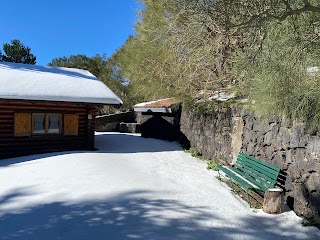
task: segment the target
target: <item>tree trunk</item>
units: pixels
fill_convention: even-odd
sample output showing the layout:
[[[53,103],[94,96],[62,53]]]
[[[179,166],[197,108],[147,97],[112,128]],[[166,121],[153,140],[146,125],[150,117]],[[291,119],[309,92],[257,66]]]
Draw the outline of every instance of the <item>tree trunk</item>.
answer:
[[[270,214],[278,214],[283,213],[284,209],[284,199],[283,190],[281,189],[275,188],[273,189],[269,189],[265,192],[264,197],[263,207],[263,211]]]

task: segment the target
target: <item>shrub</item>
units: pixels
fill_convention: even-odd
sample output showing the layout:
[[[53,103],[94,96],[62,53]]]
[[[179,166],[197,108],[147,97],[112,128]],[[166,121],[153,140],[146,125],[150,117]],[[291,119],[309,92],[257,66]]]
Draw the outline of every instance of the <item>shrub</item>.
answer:
[[[218,171],[218,165],[216,161],[212,160],[208,160],[207,167],[208,170]]]

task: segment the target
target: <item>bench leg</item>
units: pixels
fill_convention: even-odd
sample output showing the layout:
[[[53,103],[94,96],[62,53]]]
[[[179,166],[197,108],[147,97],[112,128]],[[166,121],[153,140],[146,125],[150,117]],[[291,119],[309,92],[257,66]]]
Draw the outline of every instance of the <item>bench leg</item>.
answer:
[[[231,177],[228,177],[230,181],[231,185],[231,188],[236,192],[234,193],[238,193],[242,190],[243,191],[245,190],[245,193],[250,207],[251,209],[251,203],[248,191],[250,189],[246,189],[239,187],[238,185],[237,187],[235,183],[234,185],[234,182]],[[220,172],[218,169],[219,178],[222,179],[221,176]],[[239,189],[241,190],[236,190]]]
[[[232,190],[233,188],[236,194],[238,192],[237,189],[238,188],[240,187],[236,186],[236,184],[234,184],[233,179],[232,181],[231,176],[229,179],[231,184]]]
[[[248,191],[250,190],[248,189],[246,189],[246,193],[249,204],[249,205],[251,209],[251,203]]]
[[[230,180],[232,187],[235,191],[237,193],[241,192],[239,191],[245,192],[247,200],[249,204],[250,209],[251,207],[251,202],[249,194],[249,191],[248,193],[249,189],[247,188],[242,188],[235,184],[234,183],[232,179],[230,177]],[[237,190],[236,188],[237,186]]]

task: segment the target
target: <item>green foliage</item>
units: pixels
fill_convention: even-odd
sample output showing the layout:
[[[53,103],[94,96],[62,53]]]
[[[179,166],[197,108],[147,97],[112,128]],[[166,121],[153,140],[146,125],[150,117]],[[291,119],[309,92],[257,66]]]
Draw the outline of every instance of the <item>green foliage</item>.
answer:
[[[208,170],[218,171],[218,163],[216,161],[212,160],[208,160],[207,167]]]
[[[308,227],[312,226],[316,227],[320,229],[320,221],[315,220],[311,218],[304,218],[302,224],[304,227]]]
[[[218,176],[215,176],[215,180],[216,179],[221,182],[223,182],[223,180],[220,175],[216,175]]]
[[[208,161],[208,159],[202,156],[202,154],[197,150],[193,148],[188,149],[190,150],[186,150],[186,152],[190,153],[192,157],[193,157],[197,158],[201,160]]]
[[[30,48],[23,45],[20,40],[12,40],[11,43],[7,43],[3,44],[3,49],[4,53],[3,55],[0,51],[0,61],[5,62],[11,62],[27,64],[36,64],[36,57],[31,53],[31,49]]]
[[[179,103],[175,103],[170,106],[172,107],[170,107],[173,112],[177,112],[177,111],[181,110],[181,102],[177,102]]]
[[[218,166],[217,162],[213,160],[209,160],[202,156],[202,154],[197,150],[193,148],[188,149],[190,150],[186,150],[186,152],[190,153],[192,157],[195,157],[201,160],[203,160],[207,161],[207,169],[210,170],[216,171],[218,170]]]
[[[184,100],[182,104],[182,110],[185,112],[190,111],[194,105],[194,100],[193,100],[189,98],[188,98]]]
[[[214,110],[217,109],[217,105],[214,104],[216,103],[210,102],[202,102],[195,104],[193,107],[194,111],[198,114],[199,114],[202,119],[203,119],[207,116],[213,113]]]
[[[194,104],[190,99],[205,100],[212,96],[218,90],[231,88],[238,92],[240,96],[250,99],[256,110],[266,115],[277,114],[306,121],[311,132],[319,131],[320,115],[319,73],[307,74],[307,67],[319,65],[320,49],[320,9],[317,0],[278,1],[266,1],[256,0],[250,1],[210,0],[206,1],[140,0],[144,7],[138,14],[140,18],[136,25],[136,35],[129,38],[125,44],[117,53],[117,65],[125,77],[130,80],[130,95],[133,99],[152,100],[168,97],[176,97],[186,101],[183,105],[184,110],[191,107],[203,117],[218,109],[227,108],[233,103],[221,103],[227,106],[206,102]]]
[[[214,100],[210,101],[204,101],[196,102],[188,99],[183,102],[182,107],[183,111],[193,111],[197,114],[199,115],[202,120],[207,116],[211,115],[215,112],[225,112],[229,111],[231,107],[239,106],[242,103],[237,102],[236,100],[224,101],[218,101]]]
[[[144,0],[141,3],[145,6],[139,14],[140,19],[136,25],[136,36],[128,39],[123,48],[119,58],[119,64],[128,78],[131,82],[133,88],[133,92],[149,100],[168,97],[177,97],[181,99],[192,98],[202,98],[209,97],[218,88],[224,87],[233,81],[233,77],[229,74],[231,64],[229,60],[234,51],[230,50],[229,46],[233,44],[225,34],[221,35],[213,34],[213,31],[208,25],[212,23],[212,19],[208,19],[205,15],[208,9],[202,2],[189,1],[159,0],[160,1]],[[220,32],[221,28],[213,30]]]
[[[318,72],[308,73],[306,68],[319,65],[320,49],[320,41],[315,39],[312,43],[310,39],[315,37],[315,29],[310,29],[311,16],[307,15],[295,20],[295,25],[289,19],[269,29],[268,35],[265,39],[265,43],[262,47],[257,59],[251,62],[251,67],[245,70],[246,81],[245,82],[246,88],[251,99],[255,102],[254,106],[256,110],[265,115],[275,114],[282,115],[306,122],[310,131],[315,132],[319,130],[320,116],[320,75]]]
[[[192,157],[200,158],[202,155],[199,151],[193,148],[188,149],[190,150],[186,150],[186,152],[190,153]]]
[[[101,56],[97,54],[96,56],[90,57],[87,56],[82,54],[77,54],[79,55],[72,55],[69,57],[54,58],[48,65],[49,66],[64,67],[71,68],[75,68],[82,69],[90,71],[93,75],[102,77],[101,76],[107,71],[106,64],[107,66],[107,58],[105,54]]]
[[[193,148],[188,149],[190,150],[186,150],[186,152],[190,153],[192,157],[195,157],[201,160],[203,160],[207,161],[207,170],[219,171],[218,170],[218,164],[215,160],[211,160],[207,159],[204,157],[202,155],[199,151]],[[222,181],[220,177],[215,177],[219,180]]]

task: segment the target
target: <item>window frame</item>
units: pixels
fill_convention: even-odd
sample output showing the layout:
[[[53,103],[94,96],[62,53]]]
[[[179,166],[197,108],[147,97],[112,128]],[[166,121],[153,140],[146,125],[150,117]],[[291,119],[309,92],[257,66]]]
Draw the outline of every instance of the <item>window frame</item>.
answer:
[[[46,134],[51,135],[59,135],[63,134],[62,121],[63,123],[63,114],[59,113],[46,113]],[[49,117],[52,116],[56,116],[58,115],[59,117],[59,132],[57,133],[50,133],[49,130]]]
[[[62,135],[63,133],[63,113],[59,112],[32,112],[31,115],[31,123],[32,127],[31,132],[31,136],[43,136]],[[44,114],[45,116],[45,120],[44,133],[34,133],[34,123],[35,115],[42,115]],[[50,133],[48,132],[49,128],[49,118],[50,114],[52,116],[59,116],[59,133]]]

